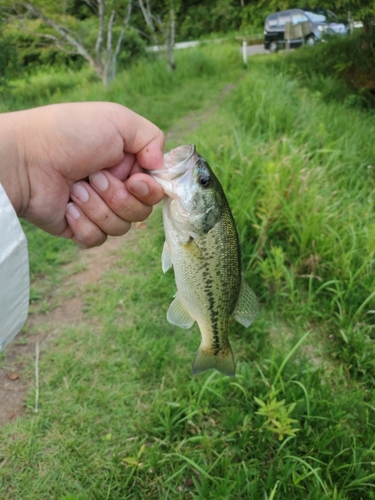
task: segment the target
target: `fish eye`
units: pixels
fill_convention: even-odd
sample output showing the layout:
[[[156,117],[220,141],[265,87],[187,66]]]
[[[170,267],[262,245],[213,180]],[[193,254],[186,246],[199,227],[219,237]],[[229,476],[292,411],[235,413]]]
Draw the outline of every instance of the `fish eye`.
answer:
[[[203,187],[206,188],[210,186],[211,182],[211,178],[209,174],[207,173],[203,173],[205,174],[199,174],[197,179],[199,184]]]

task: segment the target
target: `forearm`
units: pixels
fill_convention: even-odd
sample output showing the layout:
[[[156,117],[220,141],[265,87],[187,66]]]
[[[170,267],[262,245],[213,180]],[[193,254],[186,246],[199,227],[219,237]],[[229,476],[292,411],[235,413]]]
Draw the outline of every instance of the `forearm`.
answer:
[[[23,112],[8,113],[0,114],[0,181],[17,214],[21,215],[28,205],[30,194],[29,178],[27,173],[24,156],[23,125]]]

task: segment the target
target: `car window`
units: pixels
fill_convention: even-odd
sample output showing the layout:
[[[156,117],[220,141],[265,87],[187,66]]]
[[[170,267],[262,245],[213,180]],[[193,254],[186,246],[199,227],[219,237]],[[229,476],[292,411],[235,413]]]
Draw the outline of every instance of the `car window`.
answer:
[[[338,17],[332,12],[333,11],[327,10],[325,13],[329,21],[333,22],[337,22],[338,21]]]
[[[292,15],[292,21],[293,25],[296,25],[301,23],[309,21],[308,20],[308,19],[304,14],[300,13],[297,13]]]
[[[306,11],[305,13],[307,17],[308,17],[310,21],[316,23],[320,23],[325,22],[325,16]]]
[[[274,14],[269,16],[267,22],[269,27],[272,28],[277,26],[277,14]]]
[[[278,23],[280,27],[284,27],[286,23],[291,21],[291,17],[289,13],[287,14],[279,14]]]
[[[292,21],[293,25],[295,25],[299,23],[300,23],[300,14],[293,14],[292,17]]]

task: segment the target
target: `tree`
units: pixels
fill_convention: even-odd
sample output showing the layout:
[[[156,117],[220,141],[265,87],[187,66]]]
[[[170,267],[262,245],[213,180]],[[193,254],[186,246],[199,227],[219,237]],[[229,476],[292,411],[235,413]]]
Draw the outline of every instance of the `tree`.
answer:
[[[169,4],[162,6],[163,8],[159,10],[157,14],[152,12],[150,4],[150,0],[138,0],[138,3],[141,10],[151,38],[154,44],[164,47],[167,61],[167,65],[170,70],[174,70],[176,66],[174,56],[175,34],[175,28],[176,0],[169,0]]]
[[[0,91],[7,86],[9,79],[18,75],[20,69],[18,62],[15,48],[10,38],[3,35],[1,19],[0,21]]]
[[[341,0],[337,3],[355,18],[361,20],[363,24],[363,30],[366,35],[371,34],[374,28],[375,16],[375,2],[372,0]]]
[[[80,54],[93,68],[106,86],[115,78],[118,57],[125,32],[129,25],[132,8],[132,0],[117,1],[111,0],[85,0],[96,20],[96,35],[95,42],[89,39],[83,40],[77,28],[78,21],[72,17],[69,24],[66,12],[66,1],[64,0],[61,13],[56,12],[56,3],[53,10],[44,5],[40,6],[29,2],[19,2],[13,3],[7,14],[8,21],[19,23],[34,36],[53,44],[60,50],[73,54]],[[29,19],[38,19],[43,23],[51,28],[49,33],[35,31],[37,30],[30,28]],[[117,19],[121,19],[121,28],[115,41],[114,30]]]
[[[311,6],[315,6],[324,7],[343,14],[350,15],[354,19],[362,21],[363,25],[363,31],[365,34],[369,34],[374,30],[375,16],[375,4],[374,0],[313,0],[310,3]]]

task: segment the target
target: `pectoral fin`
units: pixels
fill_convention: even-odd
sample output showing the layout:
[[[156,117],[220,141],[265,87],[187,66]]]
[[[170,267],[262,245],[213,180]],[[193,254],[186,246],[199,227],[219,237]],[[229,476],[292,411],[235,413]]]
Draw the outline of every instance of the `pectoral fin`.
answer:
[[[164,243],[162,254],[162,269],[164,273],[170,268],[171,268],[173,264],[172,261],[171,253],[169,245],[166,240]]]
[[[194,320],[186,309],[184,305],[180,299],[177,292],[175,297],[169,308],[167,312],[167,319],[170,323],[185,329],[190,328],[194,324]]]
[[[233,314],[234,318],[245,327],[249,327],[256,317],[258,313],[258,303],[255,295],[251,288],[250,288],[242,277],[240,293],[238,300],[235,308]]]

